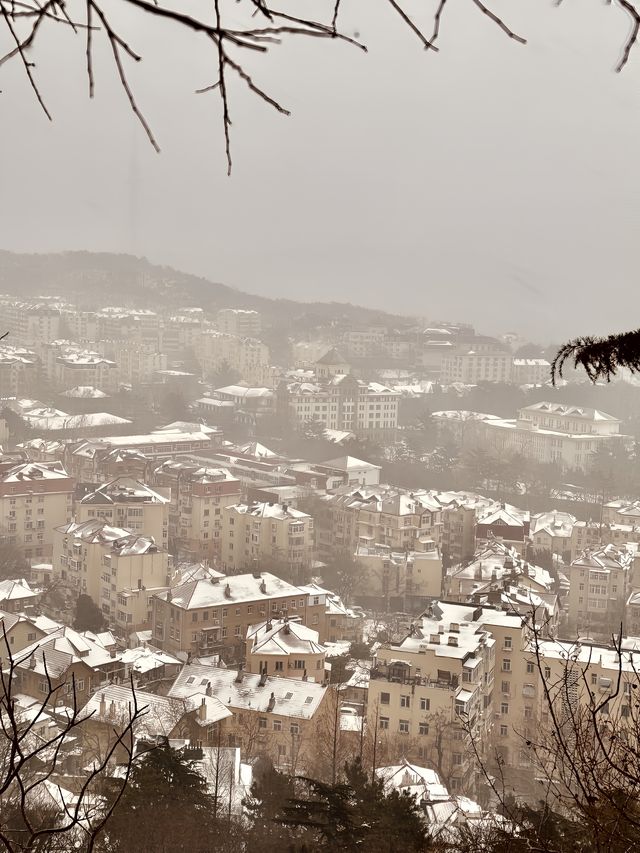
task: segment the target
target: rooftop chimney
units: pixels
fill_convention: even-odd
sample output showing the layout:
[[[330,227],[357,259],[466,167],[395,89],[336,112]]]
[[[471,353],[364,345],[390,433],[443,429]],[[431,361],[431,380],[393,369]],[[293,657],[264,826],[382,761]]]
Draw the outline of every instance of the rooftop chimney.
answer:
[[[267,681],[267,670],[266,665],[262,670],[259,682],[259,686],[264,687]]]
[[[201,721],[204,721],[206,718],[206,697],[201,697],[201,703],[198,709],[198,716]]]
[[[274,710],[276,702],[275,695],[272,691],[267,708],[267,712],[271,712]]]
[[[101,695],[99,709],[99,713],[101,717],[105,717],[106,715],[106,702],[105,697],[103,692]]]
[[[224,594],[226,598],[231,598],[231,589],[229,583],[227,583],[224,590]]]

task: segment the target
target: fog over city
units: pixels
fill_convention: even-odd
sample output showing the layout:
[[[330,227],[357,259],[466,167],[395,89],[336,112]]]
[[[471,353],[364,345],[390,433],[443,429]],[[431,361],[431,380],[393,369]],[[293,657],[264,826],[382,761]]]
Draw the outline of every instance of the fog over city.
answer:
[[[114,76],[108,45],[98,47],[95,101],[88,101],[81,39],[54,27],[42,41],[36,69],[54,124],[42,115],[19,65],[3,68],[2,204],[0,246],[18,251],[91,250],[129,252],[254,293],[300,299],[346,300],[394,311],[473,322],[489,334],[508,327],[544,344],[583,332],[603,333],[628,326],[626,289],[632,285],[638,227],[639,177],[632,165],[640,144],[636,59],[618,76],[613,71],[630,24],[627,15],[595,0],[555,5],[530,1],[495,4],[513,29],[529,39],[526,47],[509,39],[470,3],[453,3],[443,19],[439,53],[426,52],[386,3],[354,2],[342,8],[344,30],[369,45],[368,55],[348,45],[310,39],[287,40],[268,55],[246,58],[260,85],[293,112],[290,119],[279,115],[234,82],[231,87],[233,175],[225,175],[219,99],[214,93],[196,96],[193,92],[213,81],[216,60],[206,45],[132,13],[127,23],[132,45],[145,56],[141,64],[127,66],[139,102],[163,149],[160,157],[153,153]],[[427,23],[431,9],[415,3],[416,21]]]
[[[13,853],[630,853],[640,848],[640,332],[635,318],[640,198],[640,1],[539,3],[532,0],[301,0],[276,10],[272,0],[157,0],[0,0],[1,209],[0,214],[0,849]]]

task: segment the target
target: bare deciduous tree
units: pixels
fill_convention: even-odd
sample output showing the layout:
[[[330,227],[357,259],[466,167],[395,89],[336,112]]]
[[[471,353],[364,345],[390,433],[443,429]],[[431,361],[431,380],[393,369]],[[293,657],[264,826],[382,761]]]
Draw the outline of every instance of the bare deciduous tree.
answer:
[[[81,740],[83,725],[90,716],[78,706],[75,679],[72,675],[69,692],[67,683],[54,683],[44,654],[42,658],[44,691],[37,704],[27,714],[16,699],[17,671],[23,659],[11,652],[7,636],[3,630],[3,639],[6,650],[4,665],[0,673],[0,843],[6,851],[39,850],[45,851],[79,849],[93,851],[97,840],[126,788],[134,758],[134,728],[145,711],[135,697],[126,722],[103,755],[79,776],[74,778],[72,797],[68,797],[59,781],[70,749]],[[118,748],[125,751],[126,759],[112,794],[105,797],[105,783],[114,765],[115,752]],[[51,725],[51,715],[64,695],[64,707],[56,712],[56,725]]]
[[[607,650],[585,643],[548,639],[540,620],[534,612],[527,620],[530,658],[537,670],[540,706],[540,723],[527,734],[520,734],[522,751],[527,753],[531,776],[537,783],[537,799],[542,806],[536,813],[541,820],[538,827],[526,820],[531,849],[561,853],[573,843],[576,849],[598,853],[636,850],[640,821],[640,690],[640,651],[625,648],[621,635],[613,638]],[[500,758],[491,767],[480,753],[480,745],[467,726],[467,737],[481,770],[503,813],[514,824],[521,822],[528,810],[507,791],[504,774],[507,768]],[[603,657],[609,657],[609,675],[602,676]],[[549,818],[557,822],[554,831],[549,831]]]
[[[249,54],[264,55],[284,39],[299,36],[343,41],[361,50],[367,50],[358,38],[346,35],[340,28],[341,0],[322,6],[317,17],[303,17],[296,6],[276,8],[270,0],[247,0],[240,4],[226,0],[213,0],[209,16],[192,16],[178,3],[168,4],[146,0],[120,0],[108,6],[100,0],[89,0],[70,4],[60,0],[0,0],[0,13],[10,46],[0,58],[0,65],[13,61],[20,62],[34,94],[47,117],[52,119],[35,73],[36,63],[33,59],[43,31],[54,24],[72,29],[84,48],[89,95],[93,98],[95,86],[94,61],[94,41],[99,38],[106,40],[112,55],[115,72],[131,108],[155,149],[159,151],[159,145],[130,85],[126,70],[126,61],[139,62],[143,56],[132,47],[130,35],[120,22],[122,11],[129,10],[170,25],[172,35],[181,32],[191,35],[213,52],[217,74],[215,80],[199,89],[197,93],[218,92],[221,100],[224,137],[228,171],[231,167],[230,130],[232,123],[228,86],[232,77],[240,81],[258,98],[282,114],[288,115],[290,111],[255,82],[243,57]],[[446,18],[448,0],[435,0],[431,31],[416,22],[405,0],[385,0],[427,52],[439,52],[437,41]],[[611,6],[623,12],[631,21],[630,31],[624,42],[616,70],[623,69],[637,40],[640,24],[640,11],[635,0],[609,0]],[[470,5],[494,24],[509,38],[525,45],[526,40],[511,29],[503,19],[481,0],[470,0]]]

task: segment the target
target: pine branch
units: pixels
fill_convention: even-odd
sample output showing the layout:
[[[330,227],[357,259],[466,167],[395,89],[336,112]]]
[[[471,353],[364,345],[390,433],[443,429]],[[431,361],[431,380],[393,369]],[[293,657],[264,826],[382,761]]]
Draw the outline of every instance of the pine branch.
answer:
[[[606,337],[582,337],[569,341],[560,348],[551,365],[551,382],[555,385],[558,378],[562,378],[566,362],[572,362],[574,368],[583,367],[592,383],[604,378],[608,383],[620,368],[626,368],[633,372],[640,372],[640,329],[630,332],[613,334]]]

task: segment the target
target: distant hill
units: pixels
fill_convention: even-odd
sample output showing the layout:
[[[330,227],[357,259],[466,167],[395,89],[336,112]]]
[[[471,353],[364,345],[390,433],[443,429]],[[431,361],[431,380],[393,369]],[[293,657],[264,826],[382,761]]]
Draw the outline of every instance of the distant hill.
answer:
[[[213,311],[228,307],[255,309],[263,315],[265,326],[273,332],[294,328],[301,332],[325,326],[359,324],[407,325],[407,319],[380,311],[347,303],[302,302],[270,298],[240,291],[226,285],[170,268],[152,264],[146,259],[123,254],[97,253],[79,251],[50,254],[21,254],[0,250],[0,292],[28,297],[39,295],[58,295],[88,310],[108,305],[165,309],[194,306]]]

